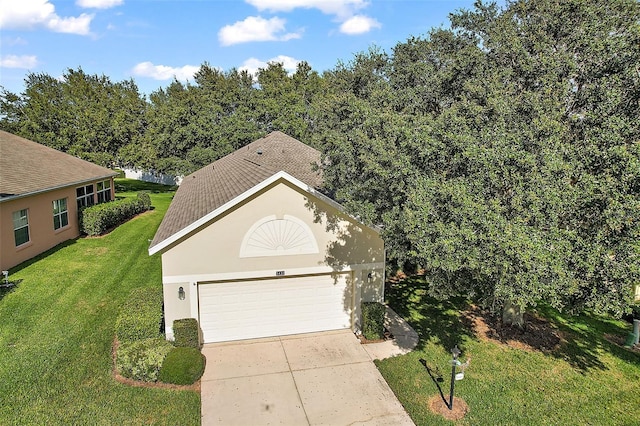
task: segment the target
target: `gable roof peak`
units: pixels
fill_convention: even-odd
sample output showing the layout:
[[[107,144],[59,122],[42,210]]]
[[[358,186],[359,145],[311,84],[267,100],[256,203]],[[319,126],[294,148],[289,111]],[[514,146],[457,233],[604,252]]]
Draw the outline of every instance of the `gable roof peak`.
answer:
[[[313,164],[319,164],[321,156],[320,152],[296,139],[279,131],[274,131],[264,137],[250,143],[185,177],[176,194],[151,244],[152,249],[211,213],[282,171],[310,188],[319,189],[323,183],[320,171]]]

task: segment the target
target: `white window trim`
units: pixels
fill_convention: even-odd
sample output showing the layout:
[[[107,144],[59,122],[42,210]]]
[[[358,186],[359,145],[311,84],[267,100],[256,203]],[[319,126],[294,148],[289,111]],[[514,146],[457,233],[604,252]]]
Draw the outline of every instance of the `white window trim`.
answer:
[[[111,201],[111,181],[109,180],[104,180],[106,181],[101,181],[96,183],[96,197],[98,201],[97,200],[98,203]],[[105,198],[105,200],[100,202],[100,198],[101,194],[104,194]],[[103,189],[98,189],[98,187],[101,183],[103,185]]]
[[[54,232],[65,228],[69,226],[68,201],[68,197],[64,197],[66,198],[58,199],[53,201],[53,218]],[[65,201],[65,210],[55,213],[56,205],[55,207],[56,202],[64,201]],[[64,214],[66,217],[66,224],[62,226],[62,218]],[[56,224],[55,218],[58,217],[60,225],[57,229]]]
[[[15,219],[13,224],[14,238],[14,243],[16,248],[22,247],[23,246],[31,242],[31,236],[29,220],[29,215],[28,208],[24,208],[26,209],[21,209],[14,212],[13,211],[14,216],[16,212],[20,212],[24,211],[25,213],[26,221],[26,225],[22,226],[18,228],[15,227]],[[15,232],[18,230],[25,229],[23,228],[27,228],[27,234],[28,240],[18,245],[15,239]]]
[[[95,205],[95,186],[92,182],[91,184],[81,185],[83,186],[76,187],[76,191],[81,188],[83,189],[83,195],[79,196],[77,196],[77,191],[76,194],[76,202],[77,204],[79,200],[82,200],[81,206],[78,207],[88,207],[94,205]],[[89,194],[86,193],[86,188],[90,186],[92,190],[93,191]],[[85,200],[89,200],[90,198],[91,202],[90,204],[85,202]]]

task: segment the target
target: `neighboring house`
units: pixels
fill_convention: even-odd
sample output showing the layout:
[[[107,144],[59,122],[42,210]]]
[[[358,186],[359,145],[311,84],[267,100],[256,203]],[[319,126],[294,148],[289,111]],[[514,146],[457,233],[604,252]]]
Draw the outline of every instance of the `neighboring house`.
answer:
[[[361,301],[382,301],[384,289],[384,244],[376,230],[366,226],[344,213],[340,205],[317,190],[322,184],[321,174],[312,166],[320,161],[320,152],[280,132],[274,132],[228,155],[184,178],[150,246],[149,254],[161,253],[166,332],[169,339],[173,337],[172,325],[174,320],[189,317],[198,319],[204,343],[350,328],[357,331],[361,324]]]
[[[114,199],[113,177],[117,174],[110,170],[40,144],[0,130],[0,266],[2,270],[7,270],[65,241],[79,236],[78,208]]]

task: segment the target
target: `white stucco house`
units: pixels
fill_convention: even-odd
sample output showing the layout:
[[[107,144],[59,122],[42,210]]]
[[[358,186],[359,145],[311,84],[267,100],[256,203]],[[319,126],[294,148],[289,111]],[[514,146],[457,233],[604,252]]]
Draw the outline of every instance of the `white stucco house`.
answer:
[[[177,318],[197,318],[204,343],[341,329],[360,330],[362,301],[383,301],[385,256],[384,244],[377,231],[344,213],[340,205],[320,192],[322,177],[314,166],[320,161],[320,152],[280,132],[274,132],[226,156],[184,178],[149,248],[150,255],[161,253],[166,333],[169,340],[173,338],[172,323]]]

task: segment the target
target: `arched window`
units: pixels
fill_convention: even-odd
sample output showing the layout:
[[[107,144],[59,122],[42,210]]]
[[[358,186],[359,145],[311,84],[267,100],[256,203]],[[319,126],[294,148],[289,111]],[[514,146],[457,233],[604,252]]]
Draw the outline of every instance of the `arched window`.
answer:
[[[280,219],[273,215],[261,219],[254,224],[245,235],[241,246],[240,253],[240,258],[253,257],[307,254],[313,254],[319,252],[316,240],[311,230],[307,224],[295,217],[287,215]]]

